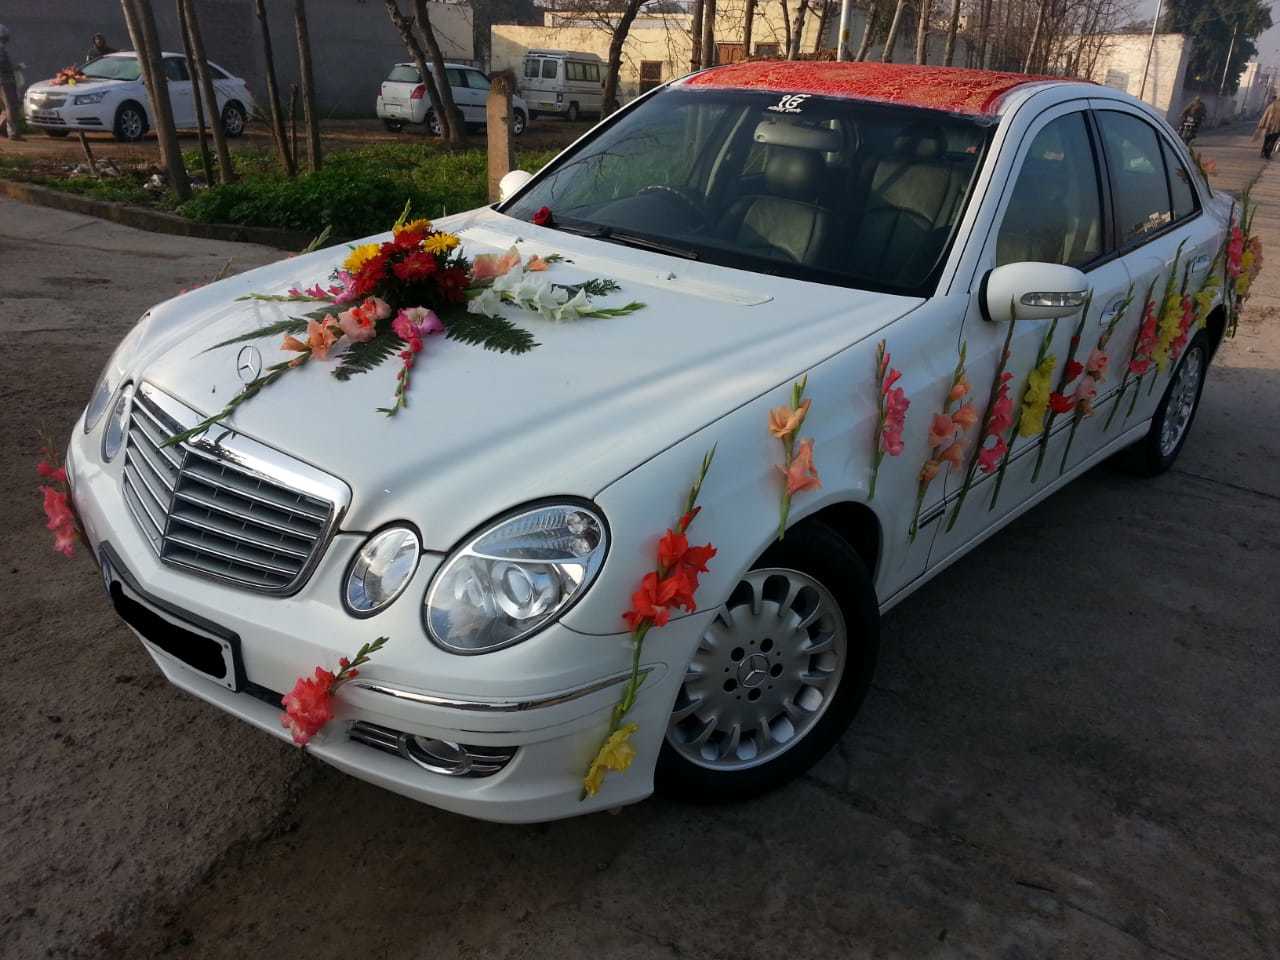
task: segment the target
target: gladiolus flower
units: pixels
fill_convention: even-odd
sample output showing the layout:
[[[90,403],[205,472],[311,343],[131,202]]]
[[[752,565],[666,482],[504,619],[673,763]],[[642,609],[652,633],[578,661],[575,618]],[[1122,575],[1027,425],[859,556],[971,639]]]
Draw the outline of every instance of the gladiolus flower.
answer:
[[[958,469],[963,466],[966,445],[962,440],[957,440],[949,445],[940,455],[940,460],[951,465],[952,468]]]
[[[687,537],[682,533],[668,530],[664,536],[660,539],[658,547],[658,558],[660,567],[664,569],[669,570],[678,565],[688,549]]]
[[[317,666],[313,678],[299,677],[291,691],[283,697],[281,702],[285,710],[281,724],[289,730],[296,745],[303,746],[334,716],[332,704],[332,688],[336,678],[334,674]]]
[[[369,297],[359,305],[342,312],[338,316],[338,323],[342,331],[354,342],[363,342],[371,339],[377,334],[376,323],[389,317],[391,313],[390,306],[378,297]]]
[[[1084,365],[1074,359],[1068,362],[1064,370],[1064,382],[1068,384],[1077,378],[1085,369]]]
[[[636,723],[629,723],[611,734],[606,740],[593,760],[583,781],[584,790],[588,796],[594,796],[599,792],[608,771],[623,772],[629,768],[636,755],[635,749],[630,743],[630,737],[639,729]]]
[[[1109,362],[1109,357],[1107,353],[1099,349],[1095,348],[1090,354],[1086,362],[1085,367],[1086,372],[1096,379],[1102,379],[1105,375]]]
[[[549,266],[549,262],[537,255],[532,255],[524,266],[525,271],[530,272],[539,272],[546,271]]]
[[[933,416],[928,435],[928,443],[931,448],[939,447],[953,437],[957,429],[952,417],[944,413],[940,413]]]
[[[971,403],[966,403],[951,414],[951,418],[955,425],[963,431],[967,430],[975,424],[978,420],[978,415],[975,409]]]
[[[1004,438],[996,436],[994,445],[982,448],[978,455],[978,466],[984,473],[989,474],[995,471],[1008,448]]]
[[[471,274],[472,279],[476,281],[495,278],[504,275],[514,267],[520,264],[522,259],[517,249],[513,246],[502,254],[480,254],[473,258]]]
[[[952,387],[947,398],[949,402],[954,402],[959,400],[969,393],[970,387],[968,382],[962,373],[960,378]]]
[[[1049,402],[1049,409],[1056,414],[1064,414],[1071,411],[1074,406],[1074,401],[1072,397],[1055,392],[1050,395]]]
[[[553,217],[551,209],[546,206],[542,206],[532,215],[531,220],[535,225],[544,226],[552,226],[553,222]]]
[[[58,483],[66,484],[68,479],[65,468],[61,466],[55,467],[46,460],[43,459],[37,463],[36,470],[40,476]]]
[[[920,477],[922,483],[929,483],[935,478],[941,467],[940,461],[933,459],[929,459],[924,465],[921,470]]]
[[[660,581],[657,572],[650,572],[643,578],[640,588],[633,593],[631,609],[622,615],[631,630],[637,629],[645,620],[657,627],[665,626],[669,621],[670,615],[669,606],[673,606],[677,595],[683,584],[671,577]]]
[[[797,445],[791,464],[785,468],[780,467],[786,478],[787,492],[792,495],[807,490],[821,487],[820,479],[813,462],[813,439],[805,439]]]
[[[332,326],[332,317],[329,317],[322,323],[310,317],[307,322],[307,338],[306,343],[291,335],[286,335],[281,345],[282,350],[309,353],[317,359],[326,359],[330,349],[339,336]]]
[[[1233,224],[1231,230],[1230,237],[1227,247],[1225,267],[1227,275],[1232,278],[1239,277],[1242,267],[1242,262],[1245,246],[1245,237],[1239,225]]]
[[[401,339],[410,344],[412,350],[415,354],[422,349],[422,340],[428,335],[444,332],[444,326],[434,311],[421,307],[401,308],[392,323],[392,330]]]
[[[771,409],[769,416],[769,432],[775,437],[781,440],[785,440],[796,433],[803,423],[811,404],[811,399],[805,398],[795,410],[787,406],[781,406]]]
[[[1076,403],[1092,400],[1096,395],[1097,390],[1096,383],[1092,378],[1085,378],[1077,387],[1074,395],[1074,399]]]

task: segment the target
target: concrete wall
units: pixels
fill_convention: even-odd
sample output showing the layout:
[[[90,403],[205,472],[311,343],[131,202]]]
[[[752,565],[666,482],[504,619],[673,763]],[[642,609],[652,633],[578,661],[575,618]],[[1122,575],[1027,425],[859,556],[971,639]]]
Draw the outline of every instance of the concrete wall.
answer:
[[[1156,37],[1147,73],[1145,89],[1141,98],[1169,118],[1177,118],[1184,101],[1184,82],[1190,51],[1189,39],[1181,34],[1161,34]],[[1150,39],[1149,34],[1115,34],[1103,38],[1101,50],[1093,69],[1087,78],[1117,88],[1138,98]]]
[[[688,73],[691,59],[690,17],[686,13],[636,18],[624,45],[620,79],[620,97],[624,101],[638,95],[641,61],[661,62],[663,82]],[[519,77],[525,51],[535,47],[593,52],[607,61],[610,38],[608,28],[586,21],[547,12],[543,26],[496,24],[491,31],[491,58],[493,69],[513,69]],[[778,0],[759,0],[753,24],[751,53],[761,53],[760,44],[775,44],[784,52],[785,42],[782,8]],[[721,0],[717,4],[716,43],[742,43],[745,0]],[[801,51],[811,54],[818,45],[819,17],[809,14],[802,30]],[[914,62],[914,29],[902,32],[895,46],[895,62]],[[928,37],[927,58],[930,63],[941,63],[946,35],[932,31]],[[855,53],[864,28],[865,12],[855,10],[850,35]],[[820,48],[834,49],[838,27],[838,11],[829,21]],[[960,37],[955,60],[958,66],[966,63],[969,41]],[[882,45],[871,49],[869,59],[880,60]]]
[[[409,57],[378,0],[306,0],[319,109],[322,115],[372,115],[379,84],[393,63]],[[131,47],[118,0],[5,0],[0,6],[0,21],[11,30],[10,54],[15,61],[26,62],[25,78],[28,83],[51,77],[58,68],[83,61],[94,32],[104,33],[112,46],[125,51]],[[246,79],[253,92],[265,106],[265,76],[262,46],[253,0],[199,0],[197,5],[207,55],[230,72]],[[466,4],[429,3],[433,24],[446,58],[469,60],[473,55],[471,7]],[[298,74],[292,3],[270,0],[267,4],[278,81],[284,99]],[[167,52],[183,51],[173,2],[153,0],[162,45]],[[411,8],[413,3],[401,3],[402,10]]]

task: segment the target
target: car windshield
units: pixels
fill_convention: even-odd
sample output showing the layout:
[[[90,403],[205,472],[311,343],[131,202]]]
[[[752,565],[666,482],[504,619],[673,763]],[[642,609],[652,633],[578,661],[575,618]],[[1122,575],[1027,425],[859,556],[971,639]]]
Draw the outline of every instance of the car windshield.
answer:
[[[673,88],[653,94],[538,175],[527,190],[502,210],[525,221],[546,206],[558,227],[609,241],[751,270],[852,287],[920,295],[930,293],[965,206],[993,124],[990,120],[854,100],[733,90],[713,91]]]
[[[136,55],[103,57],[85,64],[80,71],[87,77],[92,79],[132,81],[138,79],[140,75],[140,68]]]

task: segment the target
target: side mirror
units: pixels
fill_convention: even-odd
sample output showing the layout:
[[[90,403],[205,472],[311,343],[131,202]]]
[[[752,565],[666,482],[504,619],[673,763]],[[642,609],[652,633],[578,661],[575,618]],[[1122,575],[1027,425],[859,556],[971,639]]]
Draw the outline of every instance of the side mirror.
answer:
[[[502,177],[499,182],[499,202],[504,202],[524,187],[532,178],[532,174],[523,170],[512,170]]]
[[[1012,320],[1011,307],[1013,303],[1018,319],[1050,319],[1069,315],[1082,308],[1090,288],[1084,274],[1078,269],[1063,265],[1038,262],[1018,262],[997,267],[986,276],[985,304],[988,317],[994,322],[1008,322]]]

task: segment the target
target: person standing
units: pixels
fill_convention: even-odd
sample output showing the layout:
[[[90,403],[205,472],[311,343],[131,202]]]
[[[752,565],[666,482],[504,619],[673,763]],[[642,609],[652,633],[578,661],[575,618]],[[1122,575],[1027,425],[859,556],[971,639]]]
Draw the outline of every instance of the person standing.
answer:
[[[117,52],[115,48],[111,47],[102,33],[95,33],[92,38],[91,42],[91,46],[86,54],[84,63],[86,63],[106,55]]]
[[[1263,137],[1261,156],[1269,160],[1278,140],[1280,140],[1280,102],[1273,97],[1264,111],[1255,129],[1252,139],[1256,140],[1259,136]]]
[[[0,132],[6,132],[10,139],[15,140],[23,139],[20,129],[21,107],[17,89],[14,67],[9,55],[8,46],[10,35],[6,26],[0,24],[0,109]]]

